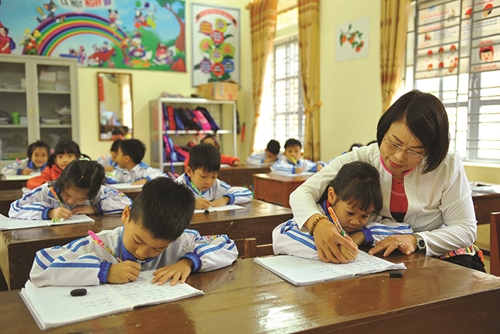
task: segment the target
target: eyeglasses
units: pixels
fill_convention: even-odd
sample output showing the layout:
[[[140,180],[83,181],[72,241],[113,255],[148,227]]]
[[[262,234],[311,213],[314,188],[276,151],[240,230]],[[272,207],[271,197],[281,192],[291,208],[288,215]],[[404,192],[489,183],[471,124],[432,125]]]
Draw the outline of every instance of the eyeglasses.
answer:
[[[404,150],[402,146],[398,144],[394,143],[389,140],[384,138],[383,140],[384,142],[390,150],[394,153],[401,151],[408,154],[408,159],[419,161],[424,160],[425,156],[412,150],[408,149],[409,150]]]

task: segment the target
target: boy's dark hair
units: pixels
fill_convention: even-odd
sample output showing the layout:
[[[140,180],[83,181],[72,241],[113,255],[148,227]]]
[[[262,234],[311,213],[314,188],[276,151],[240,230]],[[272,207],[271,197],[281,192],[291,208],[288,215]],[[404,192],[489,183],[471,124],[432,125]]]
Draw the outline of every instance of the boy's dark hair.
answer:
[[[33,153],[34,150],[39,147],[45,148],[45,149],[47,152],[47,156],[50,156],[50,146],[45,142],[41,140],[37,140],[36,142],[30,144],[27,149],[27,156],[31,162],[31,157]]]
[[[112,143],[110,151],[115,152],[115,153],[118,152],[118,148],[120,147],[120,142],[121,144],[122,139],[118,139],[116,140]]]
[[[380,175],[376,168],[368,163],[360,161],[356,161],[343,165],[335,177],[326,188],[318,203],[320,203],[327,199],[329,187],[333,187],[337,196],[336,203],[340,201],[346,202],[362,211],[367,211],[372,204],[374,207],[374,212],[378,213],[382,210],[383,200],[380,182]]]
[[[220,170],[220,152],[213,146],[209,144],[199,144],[192,147],[189,152],[189,161],[188,165],[192,170],[193,172],[198,169],[201,169],[208,173],[217,172]]]
[[[77,143],[71,140],[65,140],[58,142],[55,147],[53,154],[50,155],[47,164],[47,166],[51,167],[55,162],[55,156],[61,154],[75,154],[75,155],[78,160],[81,156],[81,154],[80,149]]]
[[[279,142],[273,139],[269,141],[267,145],[266,150],[275,155],[278,155],[280,151],[281,147]]]
[[[217,150],[220,150],[220,145],[218,140],[217,137],[211,134],[207,134],[202,138],[204,139],[201,139],[200,143],[205,143],[205,140],[208,139],[213,139],[213,140],[215,144],[215,148],[216,146]]]
[[[88,194],[88,198],[91,202],[97,195],[101,187],[105,180],[105,172],[103,166],[96,161],[82,160],[77,159],[69,163],[58,178],[53,183],[54,185],[60,192],[70,185],[76,186],[77,188],[89,190]]]
[[[302,145],[300,141],[296,139],[292,138],[291,138],[286,141],[284,146],[285,150],[289,147],[300,146],[298,147],[302,148]]]
[[[190,222],[195,208],[195,201],[193,192],[184,185],[177,183],[169,178],[159,177],[148,182],[144,185],[142,190],[134,201],[130,213],[130,218],[133,222],[141,224],[143,228],[150,232],[154,239],[173,241],[177,239],[183,232]]]
[[[121,149],[123,156],[127,155],[131,158],[134,163],[139,164],[142,160],[144,157],[146,149],[145,145],[139,140],[137,139],[130,139],[126,140],[122,140],[119,145],[120,150]]]

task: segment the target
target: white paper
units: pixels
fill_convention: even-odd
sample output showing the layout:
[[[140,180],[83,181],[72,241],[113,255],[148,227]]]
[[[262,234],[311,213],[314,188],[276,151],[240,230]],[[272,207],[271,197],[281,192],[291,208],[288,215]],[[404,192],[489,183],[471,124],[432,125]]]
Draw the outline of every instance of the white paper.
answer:
[[[38,176],[42,174],[39,172],[34,172],[28,175],[7,175],[3,174],[6,180],[28,180],[36,176]]]
[[[143,184],[139,185],[133,185],[130,183],[118,183],[116,184],[105,184],[107,187],[119,190],[126,189],[133,189],[137,188],[138,189],[143,187]]]
[[[375,256],[369,255],[366,252],[360,251],[357,259],[346,264],[340,264],[326,263],[319,260],[306,259],[289,255],[282,255],[260,258],[255,258],[254,261],[284,279],[295,285],[304,285],[322,282],[332,280],[337,280],[389,270],[406,269],[405,265],[401,263],[395,264]]]
[[[61,225],[70,224],[91,222],[95,222],[95,220],[87,216],[82,214],[78,215],[73,215],[68,219],[66,219],[60,222],[52,222],[52,220],[28,220],[9,218],[5,216],[0,214],[0,230],[5,230],[18,229],[38,227],[42,226]]]
[[[221,211],[227,211],[231,210],[244,209],[244,207],[236,205],[224,205],[226,206],[216,207],[211,207],[207,210],[210,212]],[[206,211],[203,209],[195,209],[194,213],[203,213]]]

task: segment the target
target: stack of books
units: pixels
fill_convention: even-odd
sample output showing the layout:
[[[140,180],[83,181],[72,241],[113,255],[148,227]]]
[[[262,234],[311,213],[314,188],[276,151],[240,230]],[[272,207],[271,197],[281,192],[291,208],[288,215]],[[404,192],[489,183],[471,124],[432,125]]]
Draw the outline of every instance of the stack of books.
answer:
[[[57,73],[55,71],[43,70],[40,73],[38,82],[38,86],[39,90],[43,90],[48,91],[55,90],[55,85]]]
[[[57,73],[56,77],[55,88],[56,91],[68,91],[70,90],[69,77],[69,71],[59,70],[55,73]]]
[[[56,109],[57,114],[59,115],[59,119],[62,125],[63,124],[71,124],[71,109],[67,108],[69,107],[64,106],[64,107],[60,109]]]

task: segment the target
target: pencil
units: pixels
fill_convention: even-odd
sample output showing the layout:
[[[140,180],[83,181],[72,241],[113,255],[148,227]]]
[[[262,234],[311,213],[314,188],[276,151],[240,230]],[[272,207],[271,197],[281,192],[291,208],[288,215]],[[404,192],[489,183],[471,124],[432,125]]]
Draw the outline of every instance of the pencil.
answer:
[[[331,206],[328,207],[328,212],[334,223],[338,231],[343,237],[347,237],[347,233],[345,231],[342,227],[338,219]]]
[[[294,165],[298,166],[298,164],[297,160],[293,157],[291,157],[291,159],[294,164]]]
[[[203,194],[201,192],[191,180],[190,183],[191,186],[200,197],[203,197]]]
[[[51,185],[50,190],[56,200],[59,201],[60,206],[64,208],[69,209],[62,201],[58,196],[54,188]],[[52,222],[60,222],[64,221],[64,218],[56,218],[52,219]]]
[[[91,236],[95,243],[105,250],[115,258],[118,262],[122,262],[122,261],[112,249],[104,243],[100,237],[95,234],[92,230],[88,230],[88,234]]]

